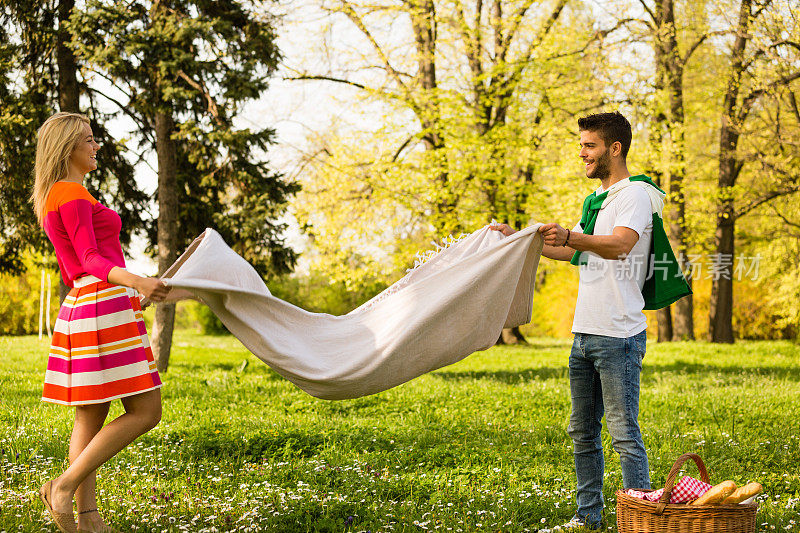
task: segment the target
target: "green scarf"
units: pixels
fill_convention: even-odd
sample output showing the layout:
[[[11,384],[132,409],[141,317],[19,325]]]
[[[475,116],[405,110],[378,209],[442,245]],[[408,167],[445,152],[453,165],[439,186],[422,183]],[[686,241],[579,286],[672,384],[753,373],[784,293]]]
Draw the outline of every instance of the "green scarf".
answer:
[[[658,210],[654,209],[652,215],[652,235],[650,251],[648,258],[647,277],[642,288],[645,310],[654,310],[666,307],[681,298],[693,293],[682,272],[663,227],[663,222]],[[587,196],[583,204],[580,225],[584,234],[593,234],[598,214],[605,204],[613,187],[598,195],[596,191]],[[649,186],[653,187],[662,195],[666,194],[647,175],[638,175],[629,178],[629,182],[642,182]],[[587,262],[586,256],[579,251],[575,251],[570,263],[577,266]]]

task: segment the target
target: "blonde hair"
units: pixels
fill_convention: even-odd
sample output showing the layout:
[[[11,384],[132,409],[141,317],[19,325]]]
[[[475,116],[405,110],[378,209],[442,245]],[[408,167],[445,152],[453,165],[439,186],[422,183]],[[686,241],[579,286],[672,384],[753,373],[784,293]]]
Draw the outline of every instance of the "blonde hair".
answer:
[[[34,209],[40,224],[42,223],[47,197],[51,189],[56,182],[66,177],[68,173],[70,156],[80,141],[85,135],[83,124],[90,124],[90,119],[83,114],[64,112],[59,112],[49,117],[38,130],[37,139],[33,192],[30,199],[33,203]]]

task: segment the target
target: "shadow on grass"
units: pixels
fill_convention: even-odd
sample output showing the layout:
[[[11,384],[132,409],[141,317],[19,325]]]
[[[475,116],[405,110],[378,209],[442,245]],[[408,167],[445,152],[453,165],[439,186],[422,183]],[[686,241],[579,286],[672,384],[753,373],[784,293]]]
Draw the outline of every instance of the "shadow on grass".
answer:
[[[325,440],[321,435],[296,431],[272,432],[262,432],[245,435],[230,428],[221,431],[208,427],[201,427],[193,431],[172,434],[168,437],[171,441],[181,439],[187,455],[202,458],[219,458],[229,460],[239,459],[249,461],[260,458],[277,458],[286,459],[311,457],[318,454],[325,444]]]
[[[642,377],[642,381],[652,380],[655,376],[671,374],[681,376],[690,376],[698,378],[715,376],[746,377],[764,377],[772,379],[800,382],[800,370],[796,367],[761,366],[755,367],[706,365],[694,363],[686,363],[679,361],[668,364],[648,364],[645,357]],[[569,380],[568,367],[547,367],[526,369],[515,371],[435,371],[431,375],[437,378],[449,381],[488,380],[513,385],[537,380],[560,379]]]
[[[793,381],[800,381],[800,370],[796,367],[761,366],[753,367],[731,365],[727,366],[721,366],[706,364],[701,364],[678,361],[668,364],[648,364],[646,357],[643,369],[643,380],[649,379],[659,374],[673,374],[691,376],[712,376],[716,375],[750,377],[756,376]]]
[[[568,379],[568,369],[566,366],[554,368],[546,367],[531,369],[527,369],[519,371],[445,371],[435,372],[430,375],[444,380],[453,381],[478,380],[489,380],[507,384],[517,384],[536,380],[559,379]]]
[[[568,353],[573,341],[570,339],[561,340],[557,339],[527,339],[527,345],[517,345],[518,347],[523,348],[539,350],[564,350]]]
[[[243,376],[254,374],[269,380],[284,379],[267,365],[259,360],[241,359],[243,360],[231,362],[220,362],[198,363],[182,362],[172,367],[178,371],[193,374],[204,372],[215,371],[229,372],[239,374]],[[242,371],[240,371],[245,360],[248,362]]]
[[[238,430],[236,426],[220,426],[218,431],[209,426],[171,433],[165,437],[171,447],[179,447],[182,457],[203,460],[222,460],[235,464],[269,461],[293,461],[317,457],[338,457],[344,452],[348,454],[370,453],[385,457],[388,462],[406,464],[428,463],[441,467],[455,467],[472,462],[465,457],[473,457],[479,466],[485,458],[490,456],[515,457],[526,454],[531,447],[520,448],[519,443],[525,441],[546,447],[537,451],[546,455],[561,453],[566,437],[561,427],[549,426],[521,430],[485,425],[472,427],[456,426],[445,427],[437,423],[424,427],[404,428],[394,431],[383,428],[345,426],[332,431],[316,432],[312,429],[261,430],[245,432]],[[160,445],[164,436],[146,436],[145,441],[153,439],[149,444]]]

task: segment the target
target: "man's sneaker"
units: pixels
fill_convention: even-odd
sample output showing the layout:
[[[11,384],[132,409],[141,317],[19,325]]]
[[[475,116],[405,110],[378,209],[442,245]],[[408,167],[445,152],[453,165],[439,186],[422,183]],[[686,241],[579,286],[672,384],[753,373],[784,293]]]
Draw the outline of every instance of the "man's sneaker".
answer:
[[[540,529],[538,533],[566,533],[573,532],[577,533],[580,532],[599,531],[601,526],[592,527],[588,526],[584,521],[574,516],[570,521],[564,524],[556,526],[552,528]]]

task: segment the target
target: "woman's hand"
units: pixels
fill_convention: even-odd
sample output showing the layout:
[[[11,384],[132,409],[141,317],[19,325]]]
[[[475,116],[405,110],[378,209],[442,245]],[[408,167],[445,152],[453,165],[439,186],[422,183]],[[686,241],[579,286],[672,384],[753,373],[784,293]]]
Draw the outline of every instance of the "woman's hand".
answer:
[[[107,278],[108,282],[117,285],[133,288],[150,300],[156,302],[164,301],[171,288],[158,278],[146,277],[142,277],[129,272],[125,269],[115,265],[109,272]]]
[[[508,236],[514,233],[516,231],[506,224],[494,223],[490,225],[489,229],[502,232],[504,236]]]
[[[139,278],[139,279],[134,287],[137,291],[154,302],[160,302],[164,300],[172,288],[168,286],[158,278],[146,277]]]

